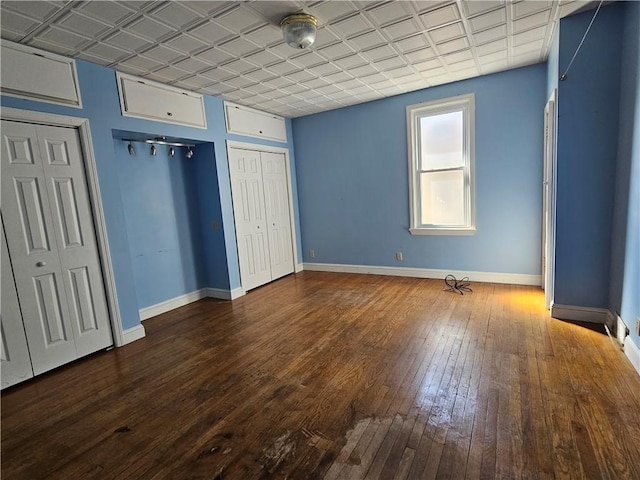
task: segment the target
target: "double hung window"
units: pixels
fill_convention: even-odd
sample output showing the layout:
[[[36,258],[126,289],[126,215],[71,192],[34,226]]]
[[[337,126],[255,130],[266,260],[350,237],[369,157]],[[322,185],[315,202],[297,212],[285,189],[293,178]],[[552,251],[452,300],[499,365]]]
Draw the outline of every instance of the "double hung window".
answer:
[[[475,230],[475,216],[473,188],[474,184],[473,172],[474,154],[474,95],[470,94],[407,107],[407,118],[409,155],[411,228],[411,234],[473,234]]]

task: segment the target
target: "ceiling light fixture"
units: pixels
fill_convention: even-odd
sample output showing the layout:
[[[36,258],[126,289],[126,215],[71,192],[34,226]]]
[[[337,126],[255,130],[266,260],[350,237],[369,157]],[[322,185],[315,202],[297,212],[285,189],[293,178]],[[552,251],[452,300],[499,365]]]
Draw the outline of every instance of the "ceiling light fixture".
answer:
[[[290,46],[297,49],[303,49],[311,46],[314,42],[316,37],[317,23],[317,19],[311,15],[305,14],[293,14],[285,17],[280,24],[285,42]]]
[[[127,147],[130,155],[134,155],[135,151],[132,142],[137,142],[150,144],[150,155],[155,157],[157,153],[157,149],[156,145],[165,145],[170,147],[168,152],[169,156],[174,157],[175,155],[175,147],[185,147],[189,149],[186,153],[186,157],[190,159],[194,156],[194,150],[195,144],[181,141],[172,141],[167,139],[167,137],[162,136],[148,139],[142,138],[122,138],[121,140],[128,143]]]

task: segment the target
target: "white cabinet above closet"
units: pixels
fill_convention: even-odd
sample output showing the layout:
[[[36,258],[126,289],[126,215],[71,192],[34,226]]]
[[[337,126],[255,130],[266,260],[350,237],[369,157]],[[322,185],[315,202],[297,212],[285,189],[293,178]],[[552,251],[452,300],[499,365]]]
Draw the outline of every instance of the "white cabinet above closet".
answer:
[[[0,78],[2,94],[77,107],[81,107],[80,93],[75,64],[74,60],[27,46],[3,40],[0,53],[2,74]]]
[[[206,129],[206,120],[203,95],[202,95],[118,72],[117,78],[122,115],[127,116],[184,125]]]
[[[287,143],[287,136],[285,118],[240,105],[224,101],[227,133],[231,133],[272,140]]]

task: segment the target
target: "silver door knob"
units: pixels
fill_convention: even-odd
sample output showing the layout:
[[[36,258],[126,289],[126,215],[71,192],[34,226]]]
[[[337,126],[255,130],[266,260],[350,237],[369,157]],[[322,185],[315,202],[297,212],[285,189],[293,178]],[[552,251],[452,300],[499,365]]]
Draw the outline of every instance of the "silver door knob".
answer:
[[[42,261],[40,261],[36,263],[37,268],[38,267],[42,267],[46,266],[46,262]]]

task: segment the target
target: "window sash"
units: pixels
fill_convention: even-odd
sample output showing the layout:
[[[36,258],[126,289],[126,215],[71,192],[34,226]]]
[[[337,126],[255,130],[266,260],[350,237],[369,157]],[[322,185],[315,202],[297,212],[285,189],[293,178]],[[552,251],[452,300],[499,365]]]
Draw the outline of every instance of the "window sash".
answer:
[[[475,214],[473,200],[473,169],[474,99],[472,94],[407,107],[407,124],[409,129],[410,193],[411,220],[410,229],[411,233],[467,233],[472,234],[475,230]],[[462,153],[463,165],[458,166],[425,168],[422,156],[421,119],[425,117],[442,115],[454,112],[462,112],[463,116],[462,135]],[[423,203],[426,190],[429,186],[422,184],[428,178],[424,174],[443,174],[461,171],[463,183],[461,196],[456,208],[462,208],[463,214],[455,216],[460,222],[438,222],[428,223],[424,220],[443,218],[432,212],[423,212],[426,207]],[[451,207],[457,200],[451,197],[442,182],[438,193],[441,203],[450,205],[443,207],[442,215],[446,216],[447,208]]]

